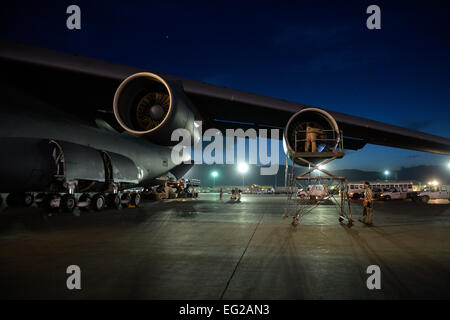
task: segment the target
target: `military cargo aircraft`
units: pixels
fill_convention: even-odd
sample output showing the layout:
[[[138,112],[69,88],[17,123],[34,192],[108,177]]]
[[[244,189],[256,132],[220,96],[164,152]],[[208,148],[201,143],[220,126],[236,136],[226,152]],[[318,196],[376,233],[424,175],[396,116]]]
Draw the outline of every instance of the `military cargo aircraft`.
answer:
[[[0,44],[1,91],[0,110],[0,192],[9,193],[8,204],[31,205],[35,193],[39,193],[36,201],[49,206],[54,205],[71,212],[77,204],[76,194],[81,194],[78,207],[99,210],[106,206],[117,208],[122,204],[138,204],[140,200],[139,192],[123,192],[131,188],[152,186],[156,179],[170,172],[179,179],[192,167],[192,163],[177,164],[170,158],[174,142],[170,138],[174,129],[183,128],[189,131],[193,137],[197,136],[195,121],[202,120],[204,130],[214,127],[223,132],[228,128],[279,128],[284,130],[284,144],[288,155],[296,162],[296,155],[311,151],[319,157],[321,152],[332,152],[339,143],[345,149],[358,150],[369,144],[403,148],[446,155],[450,155],[450,139],[333,111],[329,111],[293,102],[240,91],[192,80],[32,46],[1,39]],[[313,149],[309,151],[307,126],[312,123],[320,129],[312,142]],[[298,132],[304,132],[299,139]]]

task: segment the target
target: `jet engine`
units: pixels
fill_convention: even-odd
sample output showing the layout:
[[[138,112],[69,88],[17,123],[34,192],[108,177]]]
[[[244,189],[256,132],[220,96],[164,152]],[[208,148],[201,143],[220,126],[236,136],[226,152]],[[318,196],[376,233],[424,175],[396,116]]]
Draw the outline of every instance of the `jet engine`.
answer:
[[[294,114],[289,120],[284,130],[283,141],[284,150],[288,157],[297,164],[305,165],[305,163],[297,159],[298,157],[307,158],[311,162],[316,163],[325,160],[326,153],[335,152],[339,144],[341,138],[338,126],[334,118],[327,112],[321,109],[315,108],[305,108]]]
[[[180,86],[176,83],[170,83],[154,73],[142,72],[130,76],[121,83],[115,93],[113,105],[114,114],[119,124],[128,132],[138,135],[145,135],[151,141],[160,145],[169,146],[177,144],[179,141],[171,141],[170,137],[174,130],[180,128],[187,129],[195,143],[199,136],[194,121],[194,114],[189,107],[190,103]]]

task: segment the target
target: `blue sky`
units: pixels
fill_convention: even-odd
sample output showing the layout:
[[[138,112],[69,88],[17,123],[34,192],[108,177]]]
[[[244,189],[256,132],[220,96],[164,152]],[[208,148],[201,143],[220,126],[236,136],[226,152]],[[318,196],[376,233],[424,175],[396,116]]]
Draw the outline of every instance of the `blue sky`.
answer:
[[[185,1],[59,1],[16,1],[7,5],[3,4],[0,13],[0,35],[18,41],[124,64],[147,68],[152,71],[167,73],[270,96],[291,100],[406,127],[450,138],[450,47],[447,9],[440,2],[382,1],[331,1],[241,2]],[[424,164],[447,164],[450,157],[376,146],[366,146],[362,151],[350,153],[343,159],[332,165],[337,168],[357,168],[367,170],[382,170]],[[82,15],[82,29],[74,31],[66,29],[66,7],[72,4],[80,5]],[[366,25],[366,7],[371,4],[378,4],[381,9],[381,30],[367,30]]]

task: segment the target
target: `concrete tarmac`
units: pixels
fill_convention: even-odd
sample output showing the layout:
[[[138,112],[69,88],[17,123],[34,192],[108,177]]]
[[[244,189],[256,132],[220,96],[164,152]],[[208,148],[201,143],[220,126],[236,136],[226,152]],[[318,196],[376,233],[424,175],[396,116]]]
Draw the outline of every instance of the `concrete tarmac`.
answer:
[[[7,299],[450,299],[450,206],[447,200],[428,204],[399,201],[375,203],[374,220],[376,226],[370,227],[356,221],[352,228],[339,224],[335,206],[320,205],[302,219],[297,227],[290,226],[291,219],[282,219],[286,199],[281,195],[243,195],[241,203],[230,201],[227,194],[221,202],[217,194],[201,194],[197,200],[171,200],[144,203],[142,207],[84,213],[77,216],[70,214],[58,214],[50,216],[40,208],[34,207],[24,209],[0,207],[0,299]],[[75,264],[81,268],[81,290],[68,290],[66,268]],[[381,273],[381,290],[368,290],[366,283],[369,276],[366,272],[368,265],[379,265]],[[360,216],[362,205],[358,202],[351,205],[355,220]]]

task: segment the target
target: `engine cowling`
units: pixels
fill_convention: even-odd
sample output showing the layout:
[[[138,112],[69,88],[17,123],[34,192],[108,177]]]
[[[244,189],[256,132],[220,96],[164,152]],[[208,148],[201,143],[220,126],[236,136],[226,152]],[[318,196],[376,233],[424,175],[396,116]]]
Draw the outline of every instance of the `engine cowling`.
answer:
[[[300,153],[305,158],[314,163],[326,160],[322,157],[314,157],[317,153],[326,152],[334,152],[338,146],[341,138],[339,128],[334,118],[327,112],[318,108],[306,108],[299,111],[292,116],[285,127],[283,137],[283,145],[286,155],[297,164],[304,165],[306,164],[295,157]],[[308,132],[312,134],[308,138]]]
[[[172,133],[175,129],[182,128],[188,130],[194,141],[198,135],[194,122],[194,114],[189,107],[190,103],[183,91],[178,84],[172,84],[155,74],[147,72],[132,74],[122,82],[117,89],[114,98],[113,107],[115,116],[117,121],[126,131],[138,135],[144,135],[151,141],[160,145],[169,146],[179,143],[170,139]]]

